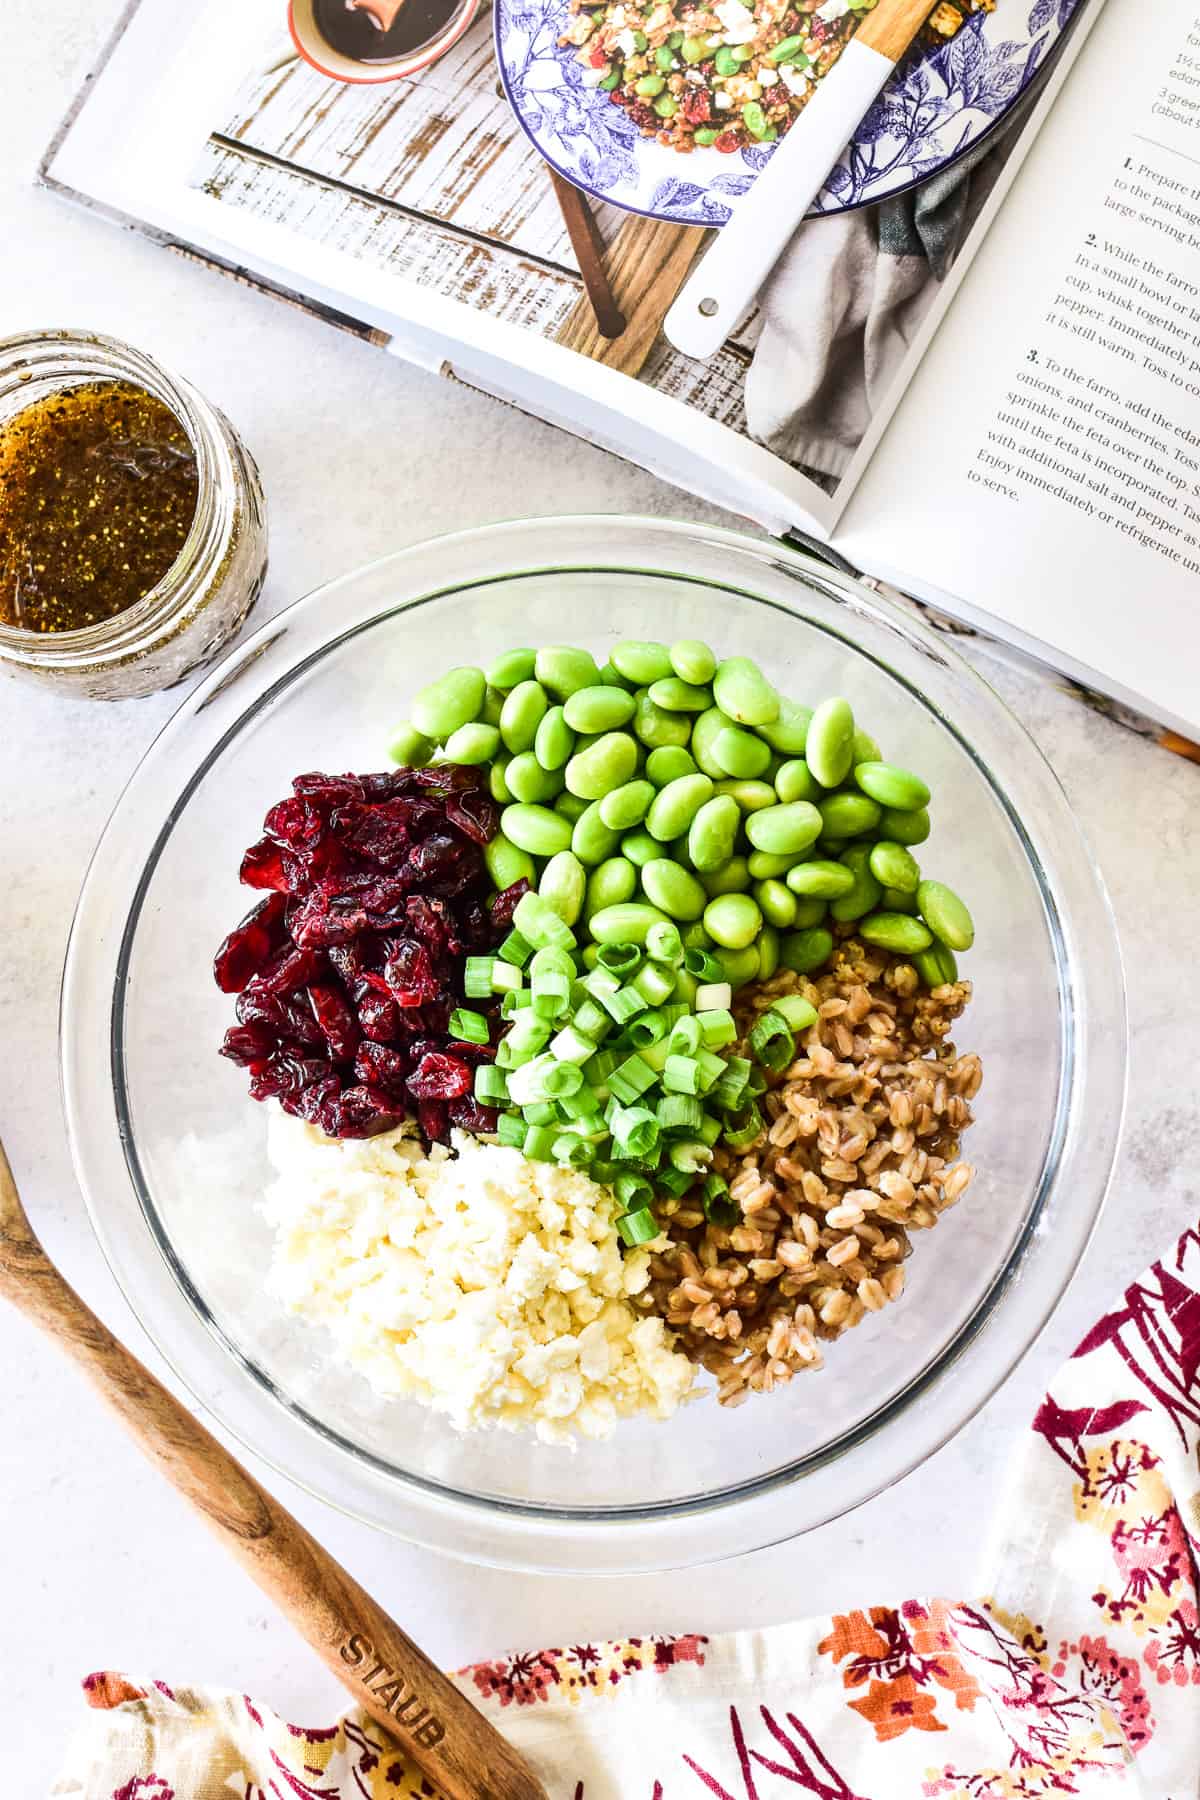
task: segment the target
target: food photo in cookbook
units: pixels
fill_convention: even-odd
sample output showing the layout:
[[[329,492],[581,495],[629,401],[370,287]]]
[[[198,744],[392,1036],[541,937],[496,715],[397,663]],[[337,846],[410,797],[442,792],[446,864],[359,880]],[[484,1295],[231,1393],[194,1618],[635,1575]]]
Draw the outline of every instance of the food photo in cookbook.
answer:
[[[602,667],[588,651],[560,644],[504,651],[489,668],[455,667],[421,688],[390,741],[393,773],[298,776],[241,860],[241,882],[267,894],[218,949],[215,980],[237,1003],[221,1054],[248,1071],[251,1098],[269,1104],[273,1183],[263,1202],[275,1233],[274,1289],[384,1393],[412,1395],[467,1427],[533,1424],[547,1442],[608,1435],[621,1413],[669,1414],[690,1394],[694,1362],[729,1406],[821,1367],[825,1344],[901,1298],[911,1238],[962,1197],[974,1171],[958,1157],[983,1068],[949,1038],[972,993],[955,961],[975,939],[968,907],[913,855],[930,832],[930,787],[883,753],[841,696],[808,705],[778,693],[753,661],[691,641],[615,643]]]

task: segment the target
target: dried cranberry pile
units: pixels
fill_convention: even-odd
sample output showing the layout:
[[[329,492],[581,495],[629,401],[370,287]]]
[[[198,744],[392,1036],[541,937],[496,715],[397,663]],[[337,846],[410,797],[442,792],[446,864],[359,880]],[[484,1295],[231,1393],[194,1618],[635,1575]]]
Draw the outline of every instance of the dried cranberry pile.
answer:
[[[491,890],[481,850],[497,828],[497,811],[475,769],[446,766],[363,775],[304,774],[265,818],[265,836],[246,852],[240,870],[244,884],[270,892],[222,944],[213,967],[218,987],[237,996],[237,1024],[227,1031],[221,1053],[249,1070],[254,1099],[277,1098],[285,1110],[314,1124],[331,1137],[365,1137],[414,1116],[427,1139],[445,1141],[453,1124],[475,1132],[494,1129],[495,1110],[478,1105],[473,1094],[475,1064],[493,1050],[449,1039],[447,1021],[460,996],[464,955],[492,948],[507,928],[524,883],[484,904]]]

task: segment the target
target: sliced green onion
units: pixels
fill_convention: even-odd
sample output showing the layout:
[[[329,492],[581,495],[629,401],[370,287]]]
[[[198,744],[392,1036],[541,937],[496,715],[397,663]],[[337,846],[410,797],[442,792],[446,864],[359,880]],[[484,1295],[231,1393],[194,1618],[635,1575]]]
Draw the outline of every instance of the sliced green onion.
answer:
[[[474,1095],[485,1104],[505,1104],[509,1098],[507,1080],[503,1071],[496,1068],[493,1064],[484,1063],[477,1066],[474,1083]]]
[[[630,1044],[639,1049],[646,1048],[667,1036],[668,1032],[668,1021],[664,1018],[662,1009],[646,1011],[631,1021],[627,1033]]]
[[[636,1159],[640,1161],[651,1156],[659,1140],[660,1128],[658,1121],[650,1110],[641,1106],[631,1106],[626,1108],[618,1108],[611,1122],[614,1154],[618,1160]]]
[[[673,1027],[670,1040],[671,1055],[692,1056],[699,1050],[702,1040],[702,1029],[699,1019],[689,1014],[680,1018]]]
[[[623,1241],[631,1248],[650,1242],[659,1235],[659,1227],[649,1207],[627,1212],[617,1220],[617,1229]]]
[[[670,1144],[668,1154],[673,1167],[683,1172],[696,1173],[707,1167],[712,1160],[713,1152],[711,1148],[700,1140],[676,1140]]]
[[[611,1030],[611,1021],[605,1010],[588,996],[575,1010],[572,1023],[577,1030],[598,1041]]]
[[[548,1100],[528,1104],[522,1107],[522,1115],[526,1126],[552,1125],[558,1121],[557,1103]]]
[[[697,1013],[728,1010],[732,1003],[732,986],[727,982],[715,982],[697,988],[694,1004]]]
[[[467,998],[485,998],[493,992],[492,977],[498,959],[493,956],[473,956],[466,957],[463,968],[463,983],[464,993]],[[521,980],[519,971],[514,971],[517,977],[514,986],[520,986]]]
[[[553,1158],[557,1163],[580,1167],[587,1167],[595,1160],[595,1146],[585,1138],[574,1133],[564,1133],[555,1138],[552,1148]]]
[[[616,1176],[614,1187],[616,1196],[621,1205],[629,1211],[648,1210],[653,1200],[653,1191],[649,1183],[641,1176],[631,1173],[621,1173]]]
[[[765,1067],[774,1073],[780,1073],[793,1060],[795,1048],[793,1032],[787,1020],[773,1008],[763,1013],[754,1025],[749,1038],[749,1047],[754,1057]]]
[[[689,1172],[668,1167],[655,1172],[655,1186],[659,1191],[675,1197],[680,1197],[694,1185],[695,1176]]]
[[[698,1099],[687,1094],[673,1093],[664,1096],[657,1105],[657,1117],[663,1132],[682,1131],[690,1135],[699,1132],[704,1118],[703,1109]]]
[[[449,1035],[461,1041],[480,1045],[488,1043],[490,1035],[488,1021],[482,1014],[468,1008],[455,1008],[451,1013],[448,1025]]]
[[[515,929],[510,931],[500,945],[498,954],[505,962],[522,969],[533,955],[533,946],[522,933]]]
[[[568,1025],[555,1035],[549,1046],[550,1054],[562,1064],[581,1066],[593,1056],[598,1046],[595,1039],[580,1031],[573,1025]]]
[[[603,967],[595,967],[583,978],[581,985],[589,996],[602,1001],[605,994],[610,994],[617,991],[621,985],[619,977]]]
[[[709,1049],[718,1049],[736,1040],[736,1025],[731,1012],[726,1009],[714,1009],[697,1013],[703,1045]]]
[[[707,951],[699,948],[690,948],[685,952],[684,965],[685,970],[702,981],[710,983],[723,982],[725,978],[723,965]]]
[[[501,1004],[501,1019],[512,1019],[519,1011],[532,1005],[532,991],[523,987],[504,994]]]
[[[497,959],[493,964],[491,985],[494,992],[501,994],[521,988],[523,981],[522,971],[513,965]]]
[[[798,1033],[810,1028],[817,1020],[817,1011],[807,999],[798,994],[786,994],[778,997],[772,1001],[772,1010],[780,1014],[792,1031]]]
[[[700,1072],[694,1057],[672,1053],[667,1057],[662,1077],[664,1086],[669,1092],[690,1095],[698,1094],[700,1087]]]
[[[715,1146],[724,1129],[724,1122],[714,1114],[705,1113],[695,1135],[699,1137],[701,1141],[710,1146]]]
[[[513,1103],[521,1105],[551,1100],[576,1092],[583,1084],[582,1069],[569,1061],[556,1061],[553,1055],[547,1053],[531,1060],[513,1070],[509,1078],[509,1095]]]
[[[507,1046],[512,1055],[526,1056],[536,1054],[544,1048],[551,1036],[551,1026],[535,1015],[531,1008],[526,1008],[517,1014],[501,1047]]]
[[[552,1126],[533,1126],[526,1131],[523,1146],[523,1152],[528,1159],[538,1161],[554,1161],[553,1150],[558,1135]]]
[[[654,1084],[656,1072],[640,1053],[634,1053],[613,1070],[608,1078],[608,1084],[613,1095],[620,1102],[631,1105]]]
[[[658,1006],[669,999],[675,988],[675,976],[672,968],[652,961],[646,961],[633,979],[633,987],[651,1006]]]
[[[706,1048],[701,1048],[696,1052],[695,1059],[699,1073],[700,1091],[707,1096],[724,1076],[726,1065],[722,1058]]]
[[[623,1060],[622,1053],[611,1048],[601,1048],[589,1062],[585,1070],[585,1077],[589,1086],[594,1090],[603,1086],[611,1073]]]
[[[513,913],[513,923],[516,928],[534,948],[555,946],[572,949],[576,940],[572,930],[538,893],[530,891],[521,896]]]
[[[647,999],[635,988],[625,985],[612,994],[600,996],[601,1003],[618,1024],[623,1024],[647,1008]]]
[[[743,1102],[752,1068],[750,1060],[740,1057],[733,1057],[726,1060],[724,1073],[712,1092],[712,1103],[723,1110],[729,1111],[736,1110]]]
[[[630,944],[616,943],[601,946],[598,958],[599,966],[622,978],[632,974],[640,965],[643,959],[640,947]]]
[[[672,921],[658,921],[648,929],[646,937],[646,954],[654,960],[672,965],[680,965],[683,960],[683,944],[678,928]]]
[[[532,1003],[534,1012],[541,1018],[556,1021],[563,1017],[569,1009],[570,997],[570,980],[556,970],[533,974]]]
[[[523,1148],[527,1131],[525,1123],[519,1115],[506,1113],[500,1116],[497,1122],[497,1137],[500,1144],[505,1146],[519,1149]]]
[[[665,1065],[667,1058],[670,1053],[669,1037],[642,1048],[640,1053],[644,1061],[650,1068],[653,1074],[660,1075]]]
[[[757,1105],[752,1102],[743,1111],[732,1116],[727,1124],[724,1139],[725,1145],[734,1150],[745,1148],[755,1142],[762,1130],[762,1119]]]
[[[741,1209],[737,1202],[731,1199],[727,1184],[722,1177],[711,1172],[704,1181],[702,1192],[702,1202],[705,1214],[710,1223],[729,1230],[741,1220]]]
[[[756,1099],[766,1091],[767,1083],[761,1069],[752,1065],[746,1081],[745,1094],[748,1099]]]

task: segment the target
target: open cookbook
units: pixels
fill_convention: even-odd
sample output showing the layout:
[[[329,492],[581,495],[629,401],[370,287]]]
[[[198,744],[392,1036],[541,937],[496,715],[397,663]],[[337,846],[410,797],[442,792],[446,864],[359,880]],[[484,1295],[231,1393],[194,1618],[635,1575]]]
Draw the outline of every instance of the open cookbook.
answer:
[[[283,28],[283,0],[135,0],[45,161],[45,181],[370,335],[383,350],[466,382],[620,454],[778,535],[796,536],[1187,738],[1200,739],[1200,18],[1182,0],[1002,0],[965,23],[952,105],[930,75],[917,98],[966,137],[987,138],[987,87],[1036,72],[1024,112],[1011,115],[992,183],[904,354],[835,472],[791,461],[756,440],[745,397],[763,322],[753,314],[709,362],[691,361],[658,336],[635,376],[588,352],[584,288],[546,168],[498,80],[490,18],[482,11],[454,49],[411,82],[341,86],[296,57]],[[614,259],[634,215],[602,201],[594,217]],[[707,148],[678,163],[699,169]],[[876,197],[865,177],[855,199]]]

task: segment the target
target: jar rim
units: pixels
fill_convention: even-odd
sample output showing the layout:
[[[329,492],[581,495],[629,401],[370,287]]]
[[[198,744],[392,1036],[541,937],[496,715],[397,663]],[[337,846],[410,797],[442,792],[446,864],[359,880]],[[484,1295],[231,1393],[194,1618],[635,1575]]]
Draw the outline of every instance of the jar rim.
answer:
[[[35,657],[39,648],[51,660],[77,658],[93,651],[105,659],[155,629],[190,599],[190,584],[180,582],[180,569],[201,569],[214,548],[214,502],[222,459],[219,416],[202,395],[185,380],[127,341],[84,328],[63,327],[21,332],[0,338],[0,395],[11,381],[36,378],[40,366],[52,366],[65,379],[127,379],[161,400],[174,413],[187,436],[196,458],[198,483],[195,512],[180,551],[155,585],[131,604],[110,617],[80,628],[46,633],[0,623],[0,648]]]

